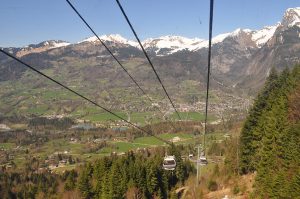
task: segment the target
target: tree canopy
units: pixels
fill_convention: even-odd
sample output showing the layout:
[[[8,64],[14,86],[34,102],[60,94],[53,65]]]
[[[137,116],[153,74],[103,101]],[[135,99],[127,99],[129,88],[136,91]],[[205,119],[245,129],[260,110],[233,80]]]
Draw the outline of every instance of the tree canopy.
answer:
[[[245,122],[241,133],[240,144],[241,157],[240,160],[240,173],[243,174],[256,171],[257,173],[255,185],[255,194],[262,198],[295,198],[299,192],[300,186],[299,181],[300,169],[300,127],[299,112],[300,108],[299,104],[300,98],[300,66],[298,65],[291,71],[285,68],[279,76],[276,70],[272,69],[263,89],[257,97],[251,110]]]

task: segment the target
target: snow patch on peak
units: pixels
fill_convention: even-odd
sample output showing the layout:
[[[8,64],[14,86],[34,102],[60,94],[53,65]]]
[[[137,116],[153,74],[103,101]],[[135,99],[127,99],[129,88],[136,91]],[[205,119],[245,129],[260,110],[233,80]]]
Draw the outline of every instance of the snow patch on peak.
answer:
[[[147,49],[148,48],[169,49],[172,49],[166,54],[171,54],[176,52],[179,51],[187,49],[189,50],[193,50],[198,47],[198,45],[205,41],[203,39],[195,38],[192,39],[184,37],[179,36],[167,35],[168,36],[164,36],[156,38],[151,38],[147,39],[142,42],[143,46]],[[156,51],[159,52],[159,51],[160,50]]]
[[[216,44],[224,41],[226,38],[231,37],[236,37],[240,35],[242,33],[244,33],[249,34],[253,32],[252,30],[248,29],[243,29],[239,28],[233,31],[233,32],[221,34],[216,36],[213,38],[212,39],[212,44]]]
[[[72,43],[64,42],[57,42],[53,43],[53,46],[49,48],[52,48],[50,49],[54,48],[58,48],[67,46],[71,44]]]
[[[100,40],[101,39],[105,41],[109,41],[111,42],[118,43],[127,44],[133,46],[138,46],[138,43],[134,41],[129,40],[125,38],[118,34],[111,34],[109,35],[104,35],[100,36]]]
[[[152,39],[154,38],[147,39],[141,43],[146,47],[149,47],[153,45],[154,45],[159,48],[187,48],[191,45],[194,45],[198,43],[203,41],[202,39],[196,38],[191,39],[179,36],[178,36],[166,35],[168,36],[164,36],[156,38]]]
[[[294,8],[288,8],[285,13],[285,15],[292,14],[293,15],[294,14],[298,14],[296,15],[300,16],[300,7],[296,7]]]
[[[224,33],[219,35],[218,35],[212,38],[212,44],[214,44],[222,42],[228,37],[232,35],[232,33]]]
[[[252,35],[252,39],[256,44],[259,47],[263,46],[264,44],[272,38],[276,30],[280,24],[278,23],[277,25],[273,26],[267,26],[260,30],[254,31]]]
[[[37,48],[45,48],[50,49],[62,47],[70,45],[71,43],[65,41],[59,40],[49,40],[36,44],[31,44],[27,46],[22,47],[22,49],[23,49],[30,48],[28,49]]]
[[[297,8],[288,8],[285,13],[283,19],[281,23],[284,27],[291,27],[296,25],[300,27],[300,7],[295,7]]]
[[[241,34],[242,33],[247,33],[248,34],[254,31],[250,30],[251,29],[243,29],[239,28],[237,29],[236,30],[232,32],[230,36],[237,36]]]
[[[166,35],[168,36],[163,36],[158,38],[158,39],[163,40],[167,40],[171,42],[178,42],[184,44],[188,43],[191,44],[195,43],[196,42],[201,42],[202,40],[203,39],[195,38],[191,39],[184,37],[180,36]]]
[[[128,40],[126,39],[119,34],[111,34],[109,35],[104,35],[100,36],[100,40],[101,39],[109,41],[122,42],[124,42]]]
[[[92,37],[87,38],[77,43],[91,42],[96,42],[98,40],[96,36],[92,36]]]
[[[118,34],[112,34],[108,35],[103,35],[99,37],[102,41],[109,41],[109,42],[125,44],[133,46],[138,46],[138,43],[134,41],[129,40],[125,38]],[[97,42],[98,40],[99,39],[95,36],[91,36],[93,37],[90,37],[80,42],[77,43],[90,42]]]

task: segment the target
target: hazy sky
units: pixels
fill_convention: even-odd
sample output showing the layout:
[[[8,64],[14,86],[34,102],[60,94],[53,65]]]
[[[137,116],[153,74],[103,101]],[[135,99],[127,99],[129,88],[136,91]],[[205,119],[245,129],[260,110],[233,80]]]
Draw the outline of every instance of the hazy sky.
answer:
[[[71,42],[77,42],[92,35],[74,12],[69,6],[65,0],[1,0],[0,11],[0,46],[4,47],[11,46],[23,46],[32,43],[38,43],[45,40],[54,39],[65,40]],[[179,35],[189,37],[208,38],[208,24],[209,0],[120,0],[139,36],[143,39],[151,37],[156,37],[164,35]],[[259,29],[266,25],[273,25],[281,19],[286,9],[292,7],[300,7],[300,0],[215,0],[215,10],[213,34],[216,35],[221,33],[230,32],[238,28]],[[114,0],[70,0],[86,19],[99,35],[117,33],[127,38],[132,39],[134,38],[121,13]]]

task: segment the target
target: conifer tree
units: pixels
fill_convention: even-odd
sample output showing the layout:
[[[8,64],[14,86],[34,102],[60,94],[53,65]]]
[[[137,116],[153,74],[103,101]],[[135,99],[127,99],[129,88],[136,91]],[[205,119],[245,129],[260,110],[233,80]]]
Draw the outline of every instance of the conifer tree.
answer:
[[[89,168],[85,169],[83,169],[79,176],[78,180],[78,184],[77,185],[79,190],[84,198],[90,198],[92,195],[92,188],[90,183]]]
[[[109,179],[109,172],[107,172],[103,174],[103,176],[101,188],[101,197],[99,198],[104,199],[108,199],[110,194]]]
[[[158,186],[158,182],[156,169],[155,167],[151,165],[148,170],[147,173],[147,189],[152,196],[157,190]]]
[[[123,198],[125,192],[123,192],[122,187],[122,183],[121,185],[122,180],[122,176],[120,172],[120,169],[117,163],[118,162],[113,162],[113,165],[112,163],[109,179],[109,197],[107,198],[115,199],[119,199]]]
[[[100,198],[102,194],[103,187],[103,181],[105,181],[105,174],[110,168],[110,162],[108,158],[106,157],[103,158],[99,160],[95,163],[94,170],[93,174],[95,179],[95,185],[94,192],[97,196],[97,198]]]
[[[68,190],[73,190],[76,186],[76,174],[74,170],[73,170],[71,171],[70,171],[67,177],[64,187],[65,190],[70,191]]]

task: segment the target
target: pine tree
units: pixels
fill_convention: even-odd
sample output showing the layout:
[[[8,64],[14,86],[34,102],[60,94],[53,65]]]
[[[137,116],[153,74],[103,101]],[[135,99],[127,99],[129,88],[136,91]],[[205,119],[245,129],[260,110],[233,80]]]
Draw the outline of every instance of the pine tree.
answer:
[[[89,168],[85,169],[83,169],[79,176],[78,180],[78,184],[77,185],[78,189],[81,193],[84,198],[90,198],[92,195],[92,187],[90,183]]]
[[[107,198],[115,199],[119,199],[123,198],[125,192],[123,192],[122,187],[122,183],[121,185],[122,180],[122,176],[120,172],[120,169],[117,163],[115,162],[113,162],[110,173],[109,180],[109,197]]]
[[[110,177],[108,172],[106,173],[104,173],[103,176],[101,188],[101,197],[99,198],[104,199],[108,199],[110,195],[109,179],[109,177]]]
[[[70,171],[67,177],[64,187],[65,190],[70,191],[68,190],[73,190],[76,186],[76,174],[74,170],[73,170],[71,171]]]
[[[135,168],[136,174],[135,173],[136,183],[137,187],[141,190],[145,197],[148,193],[147,192],[147,181],[146,168],[143,166],[141,161],[137,161],[139,162],[136,162]]]
[[[103,187],[103,181],[105,181],[105,174],[110,168],[110,164],[111,164],[110,160],[106,157],[104,157],[104,158],[97,161],[94,167],[93,178],[94,176],[95,181],[95,185],[94,192],[97,197],[97,198],[101,198]]]
[[[150,166],[147,172],[147,189],[152,196],[157,190],[158,186],[157,172],[155,167],[154,166]]]

